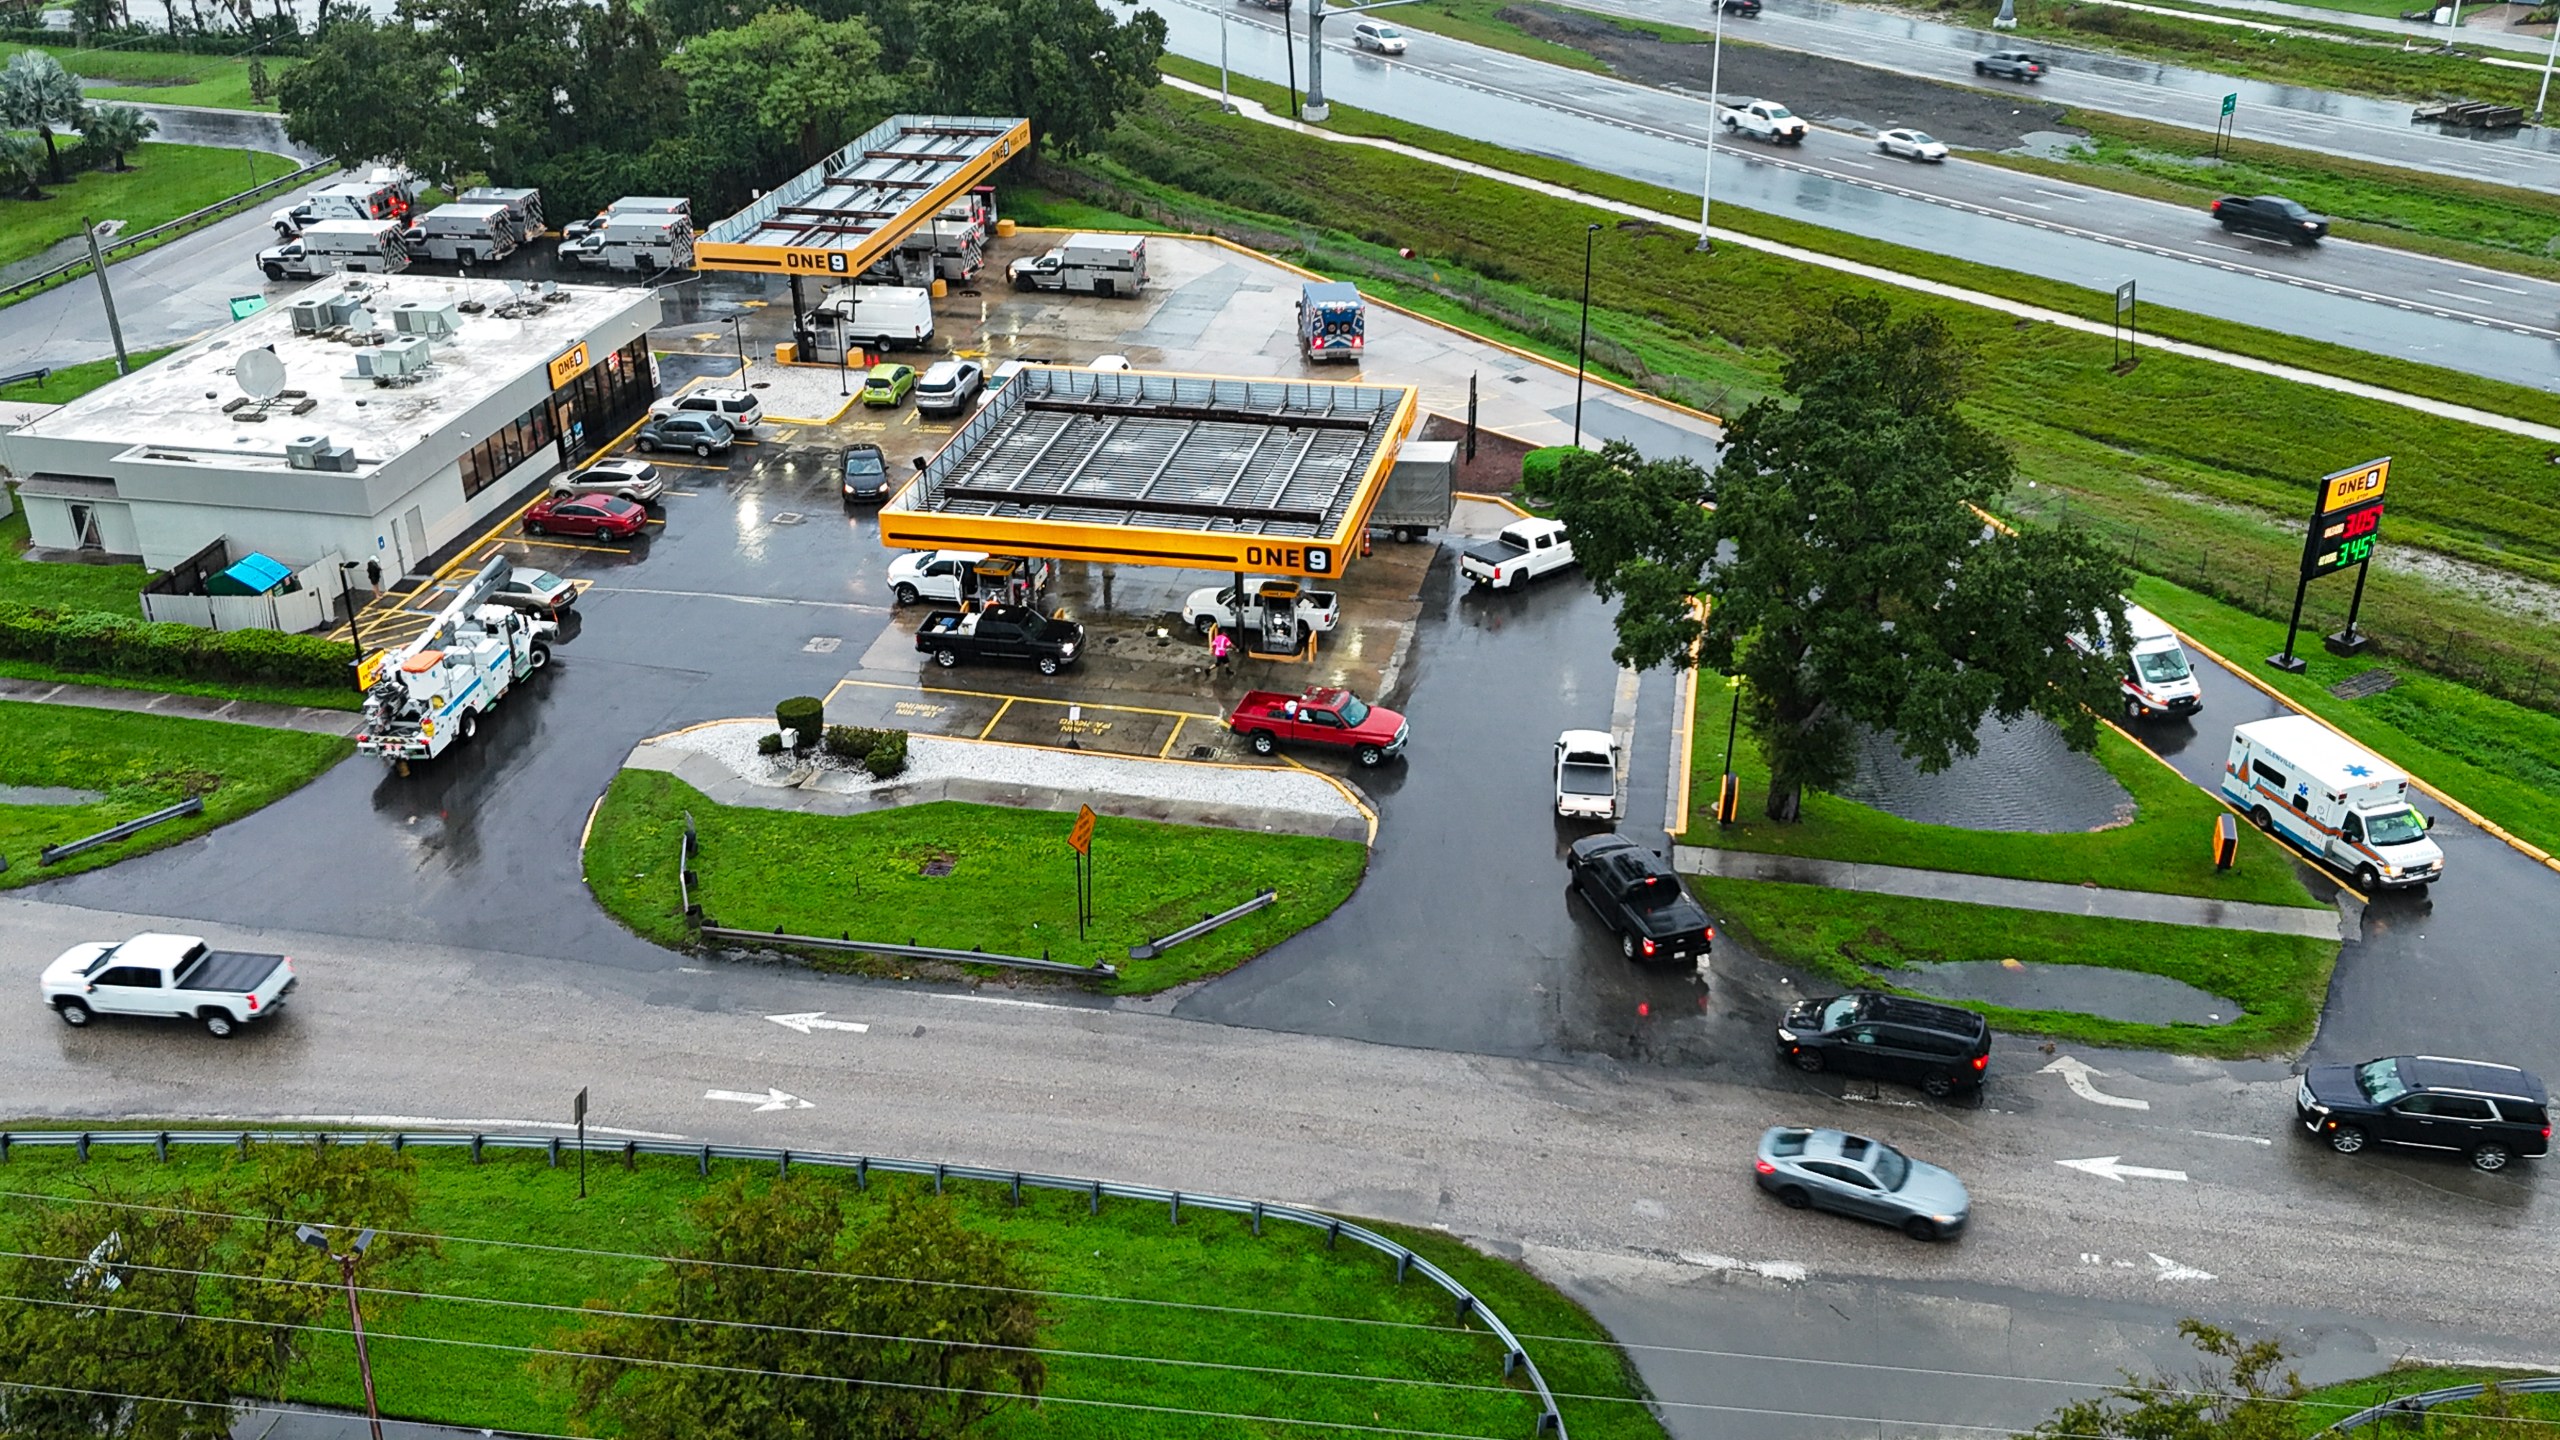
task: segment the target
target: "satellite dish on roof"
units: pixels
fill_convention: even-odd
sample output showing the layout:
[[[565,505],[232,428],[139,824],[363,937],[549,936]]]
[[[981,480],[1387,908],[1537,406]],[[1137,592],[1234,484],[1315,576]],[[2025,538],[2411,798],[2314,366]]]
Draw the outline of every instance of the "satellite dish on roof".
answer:
[[[381,329],[381,322],[371,310],[359,308],[349,320],[349,329],[359,334],[369,334]]]
[[[235,363],[235,380],[244,393],[260,401],[272,399],[285,387],[287,375],[283,361],[271,350],[260,348],[244,352]]]

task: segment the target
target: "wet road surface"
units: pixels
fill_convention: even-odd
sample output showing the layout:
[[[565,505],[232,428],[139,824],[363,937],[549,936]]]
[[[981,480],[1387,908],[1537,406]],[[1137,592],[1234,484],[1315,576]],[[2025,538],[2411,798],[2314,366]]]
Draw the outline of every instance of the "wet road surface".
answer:
[[[2559,388],[2560,285],[2377,247],[2335,243],[2303,250],[2226,235],[2205,218],[2183,208],[1960,161],[1929,167],[1878,156],[1864,137],[1821,129],[1801,148],[1718,139],[1714,200],[2108,293],[2131,279],[2145,302],[2244,320],[2271,330],[2424,362],[2449,365],[2536,388]],[[1694,195],[1704,172],[1711,109],[1704,101],[1424,34],[1406,55],[1387,60],[1327,43],[1327,99]],[[1175,52],[1215,64],[1223,41],[1234,71],[1277,84],[1288,74],[1280,30],[1259,11],[1220,8],[1210,0],[1153,0]],[[1898,123],[1909,117],[1843,117],[1853,122]]]

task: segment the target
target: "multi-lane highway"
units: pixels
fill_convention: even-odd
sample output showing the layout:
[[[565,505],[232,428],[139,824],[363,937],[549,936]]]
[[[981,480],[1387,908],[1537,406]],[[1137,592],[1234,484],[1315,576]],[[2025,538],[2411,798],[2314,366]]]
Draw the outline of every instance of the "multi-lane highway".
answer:
[[[1959,160],[1931,167],[1876,155],[1868,137],[1825,125],[1800,149],[1717,140],[1714,200],[2106,292],[2133,279],[2144,302],[2228,318],[2367,351],[2459,368],[2542,389],[2560,384],[2560,285],[2395,250],[2334,242],[2301,250],[2226,235],[2203,213]],[[1333,101],[1662,186],[1696,192],[1704,172],[1712,112],[1706,101],[1420,33],[1406,55],[1385,60],[1328,41],[1324,92]],[[1265,14],[1202,0],[1151,0],[1177,53],[1215,63],[1223,48],[1234,71],[1279,84],[1289,73],[1279,26]]]

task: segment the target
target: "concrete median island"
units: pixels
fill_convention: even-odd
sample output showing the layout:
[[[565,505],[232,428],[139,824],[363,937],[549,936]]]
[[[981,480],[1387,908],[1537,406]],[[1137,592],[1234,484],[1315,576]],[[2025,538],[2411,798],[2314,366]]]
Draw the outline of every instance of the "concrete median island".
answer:
[[[662,945],[691,946],[700,938],[678,895],[678,852],[686,814],[693,816],[699,843],[693,894],[702,914],[725,926],[1118,965],[1112,991],[1141,994],[1228,970],[1329,914],[1356,888],[1366,868],[1369,822],[1353,791],[1305,770],[1144,761],[918,736],[911,740],[909,773],[884,782],[809,761],[775,763],[725,744],[721,725],[644,743],[605,794],[586,843],[585,875],[600,904],[639,934]],[[1094,922],[1078,937],[1070,832],[1081,803],[1098,812],[1092,838]],[[1131,948],[1251,899],[1267,887],[1278,893],[1272,905],[1149,959],[1131,960]],[[904,976],[928,967],[853,955],[812,956],[816,965]]]

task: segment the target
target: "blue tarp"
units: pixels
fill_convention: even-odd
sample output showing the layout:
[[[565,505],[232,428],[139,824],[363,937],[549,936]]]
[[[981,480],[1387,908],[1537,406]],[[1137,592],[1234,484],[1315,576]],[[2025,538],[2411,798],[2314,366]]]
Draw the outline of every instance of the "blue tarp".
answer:
[[[212,595],[259,595],[282,589],[294,578],[292,570],[280,562],[261,553],[253,552],[229,568],[207,579],[206,591]]]

